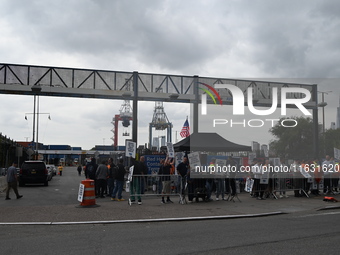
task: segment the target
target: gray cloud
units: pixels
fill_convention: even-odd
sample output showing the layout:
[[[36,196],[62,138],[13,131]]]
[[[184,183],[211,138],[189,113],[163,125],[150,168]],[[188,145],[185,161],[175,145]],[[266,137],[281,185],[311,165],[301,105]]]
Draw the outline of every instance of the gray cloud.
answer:
[[[338,102],[339,91],[337,80],[323,80],[330,77],[339,78],[340,69],[340,56],[339,47],[340,35],[337,31],[339,26],[340,3],[334,0],[328,1],[202,1],[137,1],[81,0],[41,1],[6,0],[0,2],[0,24],[2,31],[0,42],[1,62],[128,71],[153,72],[219,77],[288,78],[321,78],[319,90],[333,90],[332,94],[328,96],[329,104],[328,122],[333,118]],[[111,119],[119,110],[122,101],[109,102],[104,100],[56,99],[51,98],[43,104],[49,104],[57,122],[48,128],[56,128],[54,143],[66,137],[74,144],[83,143],[86,136],[86,148],[105,139],[107,142],[112,133]],[[15,119],[8,115],[8,110],[0,110],[1,118],[8,120],[6,126],[2,125],[0,132],[5,132],[19,140],[23,139],[20,132],[26,132],[27,124],[23,125],[18,121],[31,106],[33,100],[27,97],[23,100],[12,97],[0,95],[3,102],[11,102],[13,98],[20,107],[11,111],[12,116],[17,115]],[[165,109],[175,129],[180,130],[189,111],[189,105],[166,106]],[[153,103],[140,105],[139,116],[140,131],[143,137],[142,143],[147,142],[148,124],[152,120]],[[82,132],[72,131],[82,126]],[[264,133],[263,141],[268,140]],[[61,136],[59,130],[65,130]],[[81,125],[84,121],[87,127]]]

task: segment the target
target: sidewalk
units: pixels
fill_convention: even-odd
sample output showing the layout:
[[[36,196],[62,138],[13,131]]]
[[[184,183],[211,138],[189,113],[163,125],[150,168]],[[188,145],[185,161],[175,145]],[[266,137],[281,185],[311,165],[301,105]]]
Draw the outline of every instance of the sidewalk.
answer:
[[[313,197],[309,198],[295,198],[291,193],[289,198],[258,200],[250,197],[248,193],[242,192],[239,196],[240,202],[235,198],[235,202],[229,201],[221,201],[201,202],[182,205],[178,203],[179,198],[176,196],[171,197],[173,204],[161,204],[161,198],[157,196],[147,197],[143,198],[143,205],[134,204],[129,206],[127,201],[111,201],[109,197],[96,199],[97,207],[88,208],[79,206],[79,202],[75,201],[74,205],[36,206],[3,206],[1,209],[1,216],[0,223],[22,223],[24,222],[45,224],[77,222],[133,220],[142,219],[156,219],[190,217],[232,216],[253,216],[258,214],[283,213],[290,213],[303,212],[308,213],[329,207],[340,208],[340,203],[332,203],[323,201],[324,196]],[[336,194],[335,198],[340,200],[340,196]]]

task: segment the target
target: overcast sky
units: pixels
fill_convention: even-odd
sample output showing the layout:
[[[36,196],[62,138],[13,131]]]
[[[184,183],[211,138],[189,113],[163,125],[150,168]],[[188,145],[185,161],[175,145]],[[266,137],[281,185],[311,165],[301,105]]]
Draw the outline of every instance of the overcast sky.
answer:
[[[340,44],[340,1],[274,1],[224,1],[174,0],[170,1],[124,0],[66,0],[53,1],[45,0],[0,0],[0,63],[20,64],[127,71],[132,71],[227,78],[252,78],[260,80],[300,78],[304,81],[318,84],[318,91],[333,91],[324,96],[328,104],[326,108],[326,129],[336,120],[336,108],[339,104]],[[46,144],[65,144],[89,149],[98,144],[112,145],[112,117],[119,112],[122,101],[87,99],[40,97],[40,112],[51,114],[51,121],[44,115],[40,115],[39,142]],[[32,114],[25,121],[25,113],[33,113],[33,98],[29,96],[6,95],[0,94],[0,132],[18,141],[32,140]],[[249,145],[254,139],[262,144],[267,143],[272,139],[266,127],[261,130],[242,132],[238,129],[230,129],[226,138],[234,142]],[[187,115],[190,115],[190,106],[185,104],[168,104],[164,104],[169,120],[174,124],[174,142],[176,142],[175,131],[180,131]],[[152,119],[154,103],[139,103],[139,145],[148,142],[148,124]],[[155,135],[164,136],[165,132],[154,131]],[[120,136],[118,144],[123,145],[125,141]],[[322,121],[321,110],[318,118]],[[125,131],[122,127],[119,132]],[[178,133],[177,140],[181,139]]]

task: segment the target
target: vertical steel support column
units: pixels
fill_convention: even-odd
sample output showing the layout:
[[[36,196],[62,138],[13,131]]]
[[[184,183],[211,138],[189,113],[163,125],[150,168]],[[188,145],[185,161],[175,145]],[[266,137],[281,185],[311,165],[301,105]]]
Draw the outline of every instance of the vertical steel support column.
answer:
[[[35,126],[36,120],[35,122],[36,110],[36,96],[37,96],[35,92],[34,97],[34,102],[33,117],[33,130],[32,141],[32,145],[35,151],[36,146],[35,145],[35,130],[36,124]]]
[[[133,74],[133,93],[134,91],[133,98],[133,110],[132,108],[133,113],[133,117],[132,134],[132,141],[135,142],[137,147],[138,147],[137,141],[138,135],[138,95],[138,72],[134,71]]]
[[[195,75],[194,77],[193,84],[193,89],[195,97],[193,104],[193,133],[198,133],[198,113],[199,93],[198,88],[199,76]]]
[[[171,122],[167,129],[167,142],[173,143],[172,142],[172,124]]]
[[[114,147],[116,151],[118,147],[118,125],[120,117],[121,116],[117,114],[115,115],[114,130]]]
[[[152,147],[152,126],[150,122],[149,125],[149,143],[148,147],[151,151]]]
[[[317,89],[317,85],[315,84],[314,83],[312,90],[312,99],[315,103],[315,105],[313,109],[313,137],[314,151],[314,155],[315,159],[319,159],[319,137],[318,118],[318,99],[317,95],[318,95]]]

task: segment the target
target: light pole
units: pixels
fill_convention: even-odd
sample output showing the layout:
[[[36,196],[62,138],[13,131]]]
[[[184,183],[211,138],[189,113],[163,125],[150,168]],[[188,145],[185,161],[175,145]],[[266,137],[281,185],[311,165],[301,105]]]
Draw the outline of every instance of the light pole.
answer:
[[[324,94],[327,94],[333,91],[329,91],[321,92],[323,91],[319,91],[317,92],[322,94],[322,102],[317,105],[320,107],[322,107],[323,123],[323,134],[325,131],[325,111],[324,109],[326,105],[327,107],[327,102],[324,101]]]
[[[323,121],[323,131],[322,129],[323,136],[322,134],[323,140],[323,153],[326,154],[326,150],[325,139],[326,139],[325,134],[325,106],[327,106],[327,104],[324,100],[324,94],[327,94],[333,91],[329,91],[321,92],[323,91],[319,91],[317,92],[322,94],[322,102],[317,105],[320,107],[322,107]]]
[[[36,121],[35,123],[36,107],[36,100],[37,94],[41,92],[41,86],[37,85],[33,85],[31,89],[34,94],[34,102],[33,119],[33,139],[32,143],[34,144],[35,142],[35,152],[39,151],[38,150],[38,141],[35,141],[35,127]],[[38,140],[38,135],[37,138]]]

